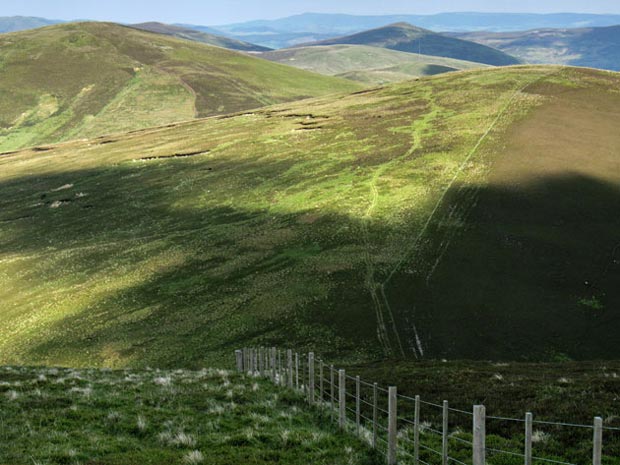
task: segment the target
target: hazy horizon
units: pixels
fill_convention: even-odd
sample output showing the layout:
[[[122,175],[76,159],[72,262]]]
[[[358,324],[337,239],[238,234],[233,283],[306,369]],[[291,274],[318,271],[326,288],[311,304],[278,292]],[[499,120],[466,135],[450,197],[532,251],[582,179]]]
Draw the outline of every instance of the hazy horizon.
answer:
[[[249,0],[233,0],[223,3],[208,5],[199,0],[179,0],[173,3],[157,4],[143,0],[129,2],[118,0],[110,0],[103,5],[99,5],[72,0],[58,1],[32,0],[23,0],[18,4],[0,6],[0,16],[31,16],[59,20],[69,20],[84,19],[133,23],[148,21],[159,21],[169,23],[188,23],[208,25],[215,25],[265,19],[276,19],[306,13],[314,13],[364,15],[427,15],[454,12],[503,13],[528,13],[539,14],[562,13],[605,14],[620,14],[620,3],[615,0],[608,0],[586,3],[581,0],[560,1],[556,0],[539,1],[525,0],[516,5],[513,1],[467,0],[452,1],[438,0],[431,5],[420,1],[387,0],[378,5],[375,1],[363,0],[344,0],[337,2],[322,0],[301,0],[294,3],[286,0],[273,0],[262,3]]]

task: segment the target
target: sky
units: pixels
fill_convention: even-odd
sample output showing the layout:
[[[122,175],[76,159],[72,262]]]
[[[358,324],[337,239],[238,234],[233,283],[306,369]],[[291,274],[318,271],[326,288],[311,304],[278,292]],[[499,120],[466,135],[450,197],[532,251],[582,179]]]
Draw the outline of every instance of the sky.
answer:
[[[620,0],[414,0],[216,0],[102,0],[0,0],[0,16],[24,15],[66,20],[79,19],[104,20],[129,23],[148,21],[158,21],[170,23],[186,23],[206,25],[218,25],[257,19],[274,19],[306,12],[343,13],[363,15],[404,14],[431,14],[441,12],[456,11],[515,12],[546,13],[556,12],[609,13],[620,14]]]

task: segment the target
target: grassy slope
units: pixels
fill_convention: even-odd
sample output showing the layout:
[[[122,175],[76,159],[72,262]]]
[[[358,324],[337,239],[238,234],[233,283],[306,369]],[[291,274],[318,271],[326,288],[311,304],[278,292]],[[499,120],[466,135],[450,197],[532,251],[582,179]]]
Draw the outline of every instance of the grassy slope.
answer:
[[[367,83],[376,85],[407,80],[416,77],[439,74],[451,71],[487,67],[481,64],[441,57],[434,57],[395,51],[383,48],[358,45],[334,45],[330,46],[302,47],[280,50],[260,54],[262,58],[303,69],[333,76],[339,76]]]
[[[191,366],[228,355],[230,348],[255,343],[311,347],[333,358],[363,360],[388,354],[486,358],[619,357],[616,309],[618,305],[617,209],[617,133],[612,127],[618,115],[617,74],[548,67],[519,67],[449,74],[346,96],[325,98],[269,108],[234,117],[220,117],[117,137],[61,145],[48,151],[28,151],[0,157],[0,313],[0,358],[1,362],[122,366]]]
[[[154,22],[133,24],[131,27],[138,29],[160,34],[168,35],[182,39],[190,40],[224,48],[241,51],[254,51],[258,52],[271,50],[269,48],[260,46],[254,44],[217,35],[198,31],[183,27]]]
[[[450,407],[460,411],[449,411],[451,438],[471,440],[471,416],[464,412],[472,412],[472,405],[485,404],[487,415],[487,447],[504,450],[518,454],[523,454],[524,430],[522,422],[493,419],[488,417],[524,419],[526,412],[532,412],[534,420],[592,425],[594,415],[603,417],[605,427],[616,428],[620,427],[620,419],[617,414],[620,403],[617,393],[620,388],[620,362],[524,363],[456,362],[420,362],[383,361],[359,366],[346,367],[349,375],[360,375],[363,380],[380,381],[380,386],[398,385],[398,392],[409,397],[420,395],[422,400],[432,404],[422,404],[420,411],[421,422],[436,431],[442,430],[442,400],[448,400]],[[577,464],[590,462],[592,454],[592,429],[534,423],[535,441],[533,448],[533,456]],[[610,465],[620,463],[620,435],[618,431],[604,430],[603,463]],[[471,464],[471,446],[452,439],[449,444],[450,456]],[[523,463],[523,457],[488,452],[488,461],[494,465],[519,465]],[[441,436],[428,433],[421,435],[422,445],[441,451]],[[413,402],[400,398],[398,408],[404,418],[413,418]],[[421,459],[432,464],[436,456],[422,449]],[[362,398],[372,398],[372,390],[362,384]]]
[[[145,464],[158,465],[251,463],[256,464],[278,463],[295,464],[379,464],[379,460],[363,443],[346,434],[339,432],[327,413],[307,407],[302,396],[293,392],[276,388],[270,382],[237,375],[221,370],[183,371],[130,371],[66,370],[51,368],[39,369],[0,367],[0,464],[7,465],[88,463],[102,465],[126,465]]]
[[[480,44],[443,35],[405,23],[398,23],[387,26],[347,36],[315,42],[305,46],[347,44],[380,47],[410,53],[421,53],[426,55],[450,58],[498,66],[519,64],[519,60],[503,52]]]
[[[316,75],[222,49],[106,23],[76,23],[0,36],[0,151],[49,142],[142,128],[203,116],[232,112],[290,100],[356,89],[356,85],[347,81]]]
[[[492,33],[486,32],[453,34],[461,38],[497,48],[520,58],[529,63],[544,63],[583,66],[616,71],[620,71],[620,26],[599,28],[563,29],[545,29],[521,32],[503,33]]]

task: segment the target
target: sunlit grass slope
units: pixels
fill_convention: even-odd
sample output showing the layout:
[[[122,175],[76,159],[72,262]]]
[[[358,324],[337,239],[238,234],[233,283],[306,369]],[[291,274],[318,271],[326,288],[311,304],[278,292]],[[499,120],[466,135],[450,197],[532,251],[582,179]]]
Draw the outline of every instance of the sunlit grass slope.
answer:
[[[275,387],[268,381],[239,375],[223,370],[129,371],[67,370],[51,368],[0,367],[0,465],[29,465],[36,463],[55,465],[82,463],[105,465],[184,465],[248,463],[257,464],[350,464],[371,465],[381,463],[368,446],[350,435],[339,432],[327,412],[309,408],[301,395]]]
[[[193,366],[220,359],[236,346],[267,344],[312,348],[333,359],[364,360],[383,356],[505,358],[607,358],[620,356],[617,326],[618,285],[618,136],[614,128],[620,110],[619,75],[595,71],[552,67],[516,67],[449,74],[357,93],[282,105],[228,117],[218,117],[129,134],[24,151],[0,156],[0,362],[108,366]]]
[[[402,52],[379,47],[372,47],[361,45],[332,45],[329,46],[302,47],[278,50],[262,53],[261,57],[272,61],[323,74],[342,77],[370,84],[378,85],[393,82],[403,81],[417,77],[440,74],[452,71],[487,67],[487,65],[442,57],[435,57]]]
[[[0,35],[0,151],[46,143],[136,129],[204,116],[227,113],[301,98],[359,89],[355,83],[305,72],[223,49],[107,23],[75,23],[4,35]]]

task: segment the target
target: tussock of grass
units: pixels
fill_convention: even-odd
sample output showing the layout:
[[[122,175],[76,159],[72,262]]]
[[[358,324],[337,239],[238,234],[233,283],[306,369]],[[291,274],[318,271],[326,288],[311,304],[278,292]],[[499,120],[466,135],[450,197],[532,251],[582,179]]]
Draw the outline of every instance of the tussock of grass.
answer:
[[[287,391],[276,393],[277,388],[267,381],[244,377],[221,370],[184,371],[114,371],[49,369],[43,368],[1,367],[0,375],[0,463],[15,465],[85,463],[128,465],[143,463],[167,465],[224,464],[232,463],[343,464],[353,463],[370,465],[380,463],[366,446],[351,436],[338,432],[334,425],[320,412],[307,408],[302,397]],[[170,379],[175,388],[173,393],[167,384],[154,384],[153,375]],[[88,397],[81,394],[86,387],[92,391]]]

